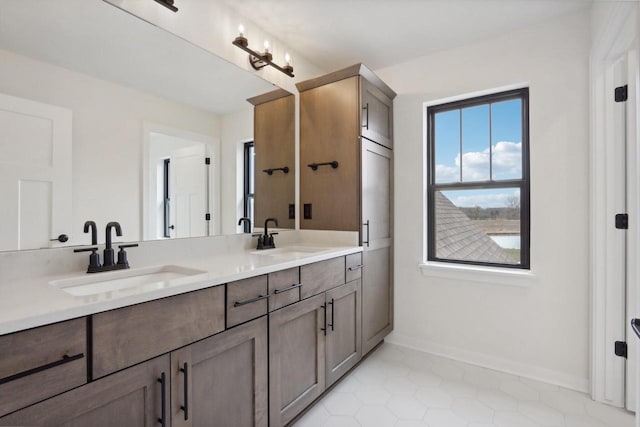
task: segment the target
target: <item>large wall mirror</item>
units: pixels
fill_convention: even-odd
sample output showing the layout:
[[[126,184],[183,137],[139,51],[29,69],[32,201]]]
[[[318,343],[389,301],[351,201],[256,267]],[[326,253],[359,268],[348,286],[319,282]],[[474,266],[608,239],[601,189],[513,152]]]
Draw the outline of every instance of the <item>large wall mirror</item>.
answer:
[[[0,4],[0,198],[0,251],[90,244],[90,236],[82,232],[85,221],[94,220],[99,226],[99,243],[104,240],[104,227],[108,221],[118,221],[122,226],[121,242],[236,233],[244,231],[237,221],[247,213],[248,195],[256,200],[294,200],[294,182],[260,187],[248,194],[246,179],[262,172],[246,169],[258,167],[261,141],[254,142],[254,105],[246,100],[282,90],[268,82],[168,32],[100,0],[3,0]],[[279,140],[279,150],[294,158],[293,137]],[[288,117],[279,117],[281,124],[293,133],[294,113],[292,108]],[[281,218],[280,228],[294,228],[284,213],[273,213]],[[245,160],[253,142],[257,155],[252,163]],[[257,219],[267,216],[255,205],[250,213]],[[65,243],[56,239],[62,234],[69,236]],[[291,163],[288,177],[293,177],[293,159]]]

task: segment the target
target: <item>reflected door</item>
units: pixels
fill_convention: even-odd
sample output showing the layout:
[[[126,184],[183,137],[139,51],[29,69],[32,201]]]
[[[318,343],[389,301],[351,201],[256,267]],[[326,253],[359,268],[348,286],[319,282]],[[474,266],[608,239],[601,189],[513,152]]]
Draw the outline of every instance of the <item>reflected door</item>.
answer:
[[[72,170],[72,114],[70,110],[24,99],[0,94],[0,195],[2,199],[0,206],[0,251],[43,248],[60,245],[58,241],[50,241],[61,234],[71,235],[72,190],[71,186]]]
[[[205,160],[206,154],[204,144],[196,144],[192,146],[172,151],[170,156],[171,172],[169,177],[170,199],[170,217],[173,228],[171,234],[172,238],[207,236],[207,223],[206,219],[207,207],[207,177]]]

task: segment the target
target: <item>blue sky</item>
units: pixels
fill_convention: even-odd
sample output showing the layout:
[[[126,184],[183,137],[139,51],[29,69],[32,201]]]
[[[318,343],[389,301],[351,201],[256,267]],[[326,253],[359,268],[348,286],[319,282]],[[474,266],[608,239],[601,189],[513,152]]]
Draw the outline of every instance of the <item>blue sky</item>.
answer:
[[[462,165],[462,182],[489,180],[490,174],[489,160],[490,144],[493,162],[493,180],[521,178],[521,142],[522,137],[521,100],[515,99],[435,114],[435,137],[436,183],[460,182],[460,169]],[[457,191],[451,194],[453,202],[459,206],[499,207],[505,205],[508,197],[513,196],[516,189],[507,189],[503,190]],[[459,150],[462,141],[462,156]]]

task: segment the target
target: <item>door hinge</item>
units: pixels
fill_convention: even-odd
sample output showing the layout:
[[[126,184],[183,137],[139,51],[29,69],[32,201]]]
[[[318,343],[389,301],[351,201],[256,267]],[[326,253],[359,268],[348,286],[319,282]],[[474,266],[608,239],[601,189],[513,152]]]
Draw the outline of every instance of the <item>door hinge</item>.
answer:
[[[205,157],[205,163],[206,165],[210,165],[210,161],[211,161],[210,157]]]
[[[616,214],[615,217],[615,227],[618,229],[628,229],[628,214]]]
[[[209,213],[205,214],[205,219],[206,221],[210,221],[211,219],[211,215],[212,214]]]
[[[623,85],[625,86],[616,87],[615,90],[615,102],[622,102],[627,101],[628,97],[628,85]]]
[[[627,358],[627,343],[623,341],[616,341],[615,344],[615,355],[622,357]]]

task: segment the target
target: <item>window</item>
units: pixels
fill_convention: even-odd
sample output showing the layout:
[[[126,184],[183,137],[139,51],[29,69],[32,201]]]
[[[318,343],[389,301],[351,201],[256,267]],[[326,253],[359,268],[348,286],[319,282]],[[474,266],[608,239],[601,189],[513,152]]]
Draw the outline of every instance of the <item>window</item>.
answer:
[[[254,218],[253,214],[254,208],[254,180],[255,158],[255,150],[253,142],[245,142],[244,147],[244,217],[250,219],[252,224]],[[244,224],[244,233],[252,233],[250,224],[246,222]]]
[[[526,269],[530,268],[529,249],[530,236],[529,217],[529,161],[528,88],[514,90],[427,107],[428,132],[427,137],[428,156],[427,193],[428,260],[432,261]]]

